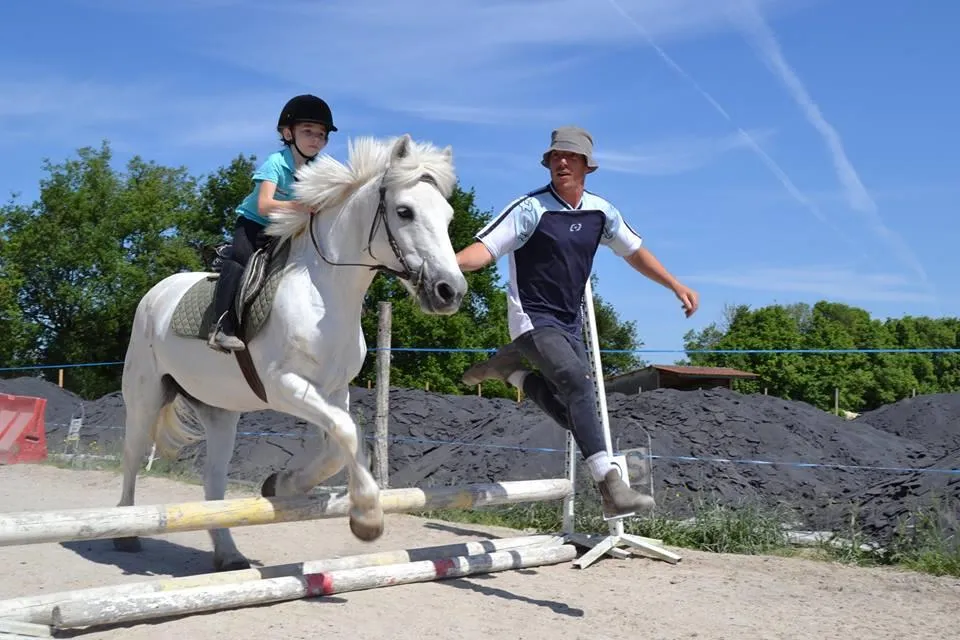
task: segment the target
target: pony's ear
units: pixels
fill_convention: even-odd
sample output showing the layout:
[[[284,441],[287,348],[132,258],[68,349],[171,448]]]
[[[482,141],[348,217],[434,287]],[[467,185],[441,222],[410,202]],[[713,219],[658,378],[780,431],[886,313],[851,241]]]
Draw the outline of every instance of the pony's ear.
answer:
[[[442,152],[444,156],[448,161],[452,161],[453,157],[453,150],[451,145],[447,145],[447,146],[443,148]]]
[[[409,134],[405,134],[398,138],[394,144],[391,153],[391,161],[394,162],[404,158],[409,154],[410,146],[412,143],[412,139]]]

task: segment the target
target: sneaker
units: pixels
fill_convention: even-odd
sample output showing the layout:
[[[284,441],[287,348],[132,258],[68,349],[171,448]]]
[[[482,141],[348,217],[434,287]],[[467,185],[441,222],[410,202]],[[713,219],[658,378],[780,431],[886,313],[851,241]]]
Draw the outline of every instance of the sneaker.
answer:
[[[598,483],[598,488],[600,493],[603,512],[605,518],[614,518],[632,513],[650,511],[655,507],[654,497],[640,493],[633,489],[621,478],[619,470],[614,468],[607,472],[604,480]]]
[[[462,377],[463,383],[469,386],[474,386],[485,380],[494,379],[506,382],[509,375],[522,368],[522,355],[514,343],[510,343],[500,348],[493,356],[486,360],[476,364],[469,368]]]

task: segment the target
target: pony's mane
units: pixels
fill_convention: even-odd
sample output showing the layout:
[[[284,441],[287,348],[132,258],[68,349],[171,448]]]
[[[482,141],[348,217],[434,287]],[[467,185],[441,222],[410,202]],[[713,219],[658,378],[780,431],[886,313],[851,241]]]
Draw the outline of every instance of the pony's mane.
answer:
[[[348,163],[344,164],[328,155],[321,155],[298,170],[295,191],[296,197],[310,206],[322,216],[344,203],[368,182],[380,176],[390,163],[393,147],[399,138],[377,139],[370,137],[360,137],[348,141]],[[441,149],[431,143],[411,140],[407,147],[407,154],[390,166],[383,183],[388,189],[412,185],[425,178],[435,183],[445,199],[449,198],[457,181],[450,148]],[[289,211],[271,211],[266,214],[270,222],[265,232],[283,239],[297,235],[308,229],[310,217],[301,213]]]

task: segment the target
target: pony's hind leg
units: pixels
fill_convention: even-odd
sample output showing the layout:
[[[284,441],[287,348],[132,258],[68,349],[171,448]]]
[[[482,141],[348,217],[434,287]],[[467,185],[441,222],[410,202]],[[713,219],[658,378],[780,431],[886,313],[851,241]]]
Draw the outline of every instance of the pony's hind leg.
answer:
[[[130,361],[125,365],[122,387],[122,392],[126,414],[123,459],[123,475],[121,497],[118,506],[132,506],[134,502],[137,478],[140,467],[151,445],[151,431],[163,406],[172,399],[171,392],[165,385],[160,376],[151,372],[135,370],[138,363]],[[141,549],[139,537],[132,537],[119,537],[112,539],[116,550],[128,552],[135,552]]]
[[[204,472],[204,488],[206,500],[222,500],[225,496],[227,486],[229,464],[232,458],[236,439],[237,426],[240,416],[240,412],[234,412],[195,403],[190,403],[206,433],[206,454]],[[215,571],[226,571],[250,568],[250,563],[237,548],[229,528],[209,529],[209,535],[214,548],[213,564]]]
[[[380,498],[380,491],[370,471],[363,463],[365,456],[357,427],[349,412],[326,400],[311,382],[294,373],[288,373],[281,376],[277,390],[280,410],[327,429],[329,434],[339,445],[349,473],[348,490],[351,499],[350,528],[356,537],[365,541],[375,541],[383,532],[383,514]]]

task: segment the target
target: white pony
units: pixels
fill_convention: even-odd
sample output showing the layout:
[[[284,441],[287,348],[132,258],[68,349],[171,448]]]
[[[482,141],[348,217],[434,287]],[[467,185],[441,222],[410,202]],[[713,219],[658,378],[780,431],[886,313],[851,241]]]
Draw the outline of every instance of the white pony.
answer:
[[[298,170],[297,197],[311,205],[314,215],[272,212],[267,232],[279,243],[289,240],[289,255],[266,320],[247,345],[247,354],[262,381],[265,400],[252,390],[233,357],[208,348],[200,337],[186,337],[171,326],[175,310],[187,291],[211,274],[198,272],[172,274],[151,288],[137,306],[123,371],[122,392],[126,408],[123,485],[120,506],[133,505],[138,469],[153,440],[162,454],[172,457],[184,446],[206,438],[204,489],[206,500],[224,499],[240,413],[271,408],[319,426],[321,444],[317,456],[302,466],[270,475],[262,485],[263,496],[305,494],[347,465],[351,531],[361,540],[374,540],[383,533],[383,517],[379,489],[368,468],[362,434],[348,412],[348,385],[359,372],[367,351],[359,320],[364,296],[378,269],[398,275],[426,314],[452,314],[458,310],[467,288],[447,232],[454,213],[448,201],[456,180],[451,151],[404,137],[385,141],[363,138],[351,141],[347,166],[325,155]],[[236,547],[229,529],[210,530],[216,571],[249,568],[249,562]],[[138,538],[114,538],[115,548],[127,551],[140,550]]]

